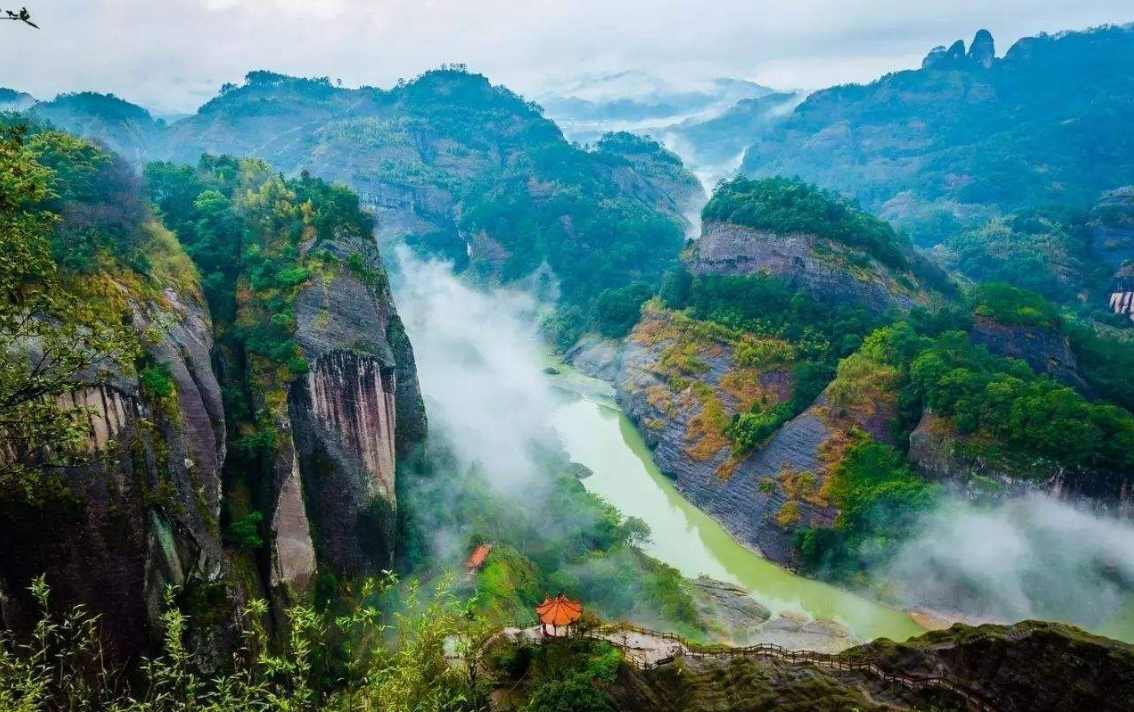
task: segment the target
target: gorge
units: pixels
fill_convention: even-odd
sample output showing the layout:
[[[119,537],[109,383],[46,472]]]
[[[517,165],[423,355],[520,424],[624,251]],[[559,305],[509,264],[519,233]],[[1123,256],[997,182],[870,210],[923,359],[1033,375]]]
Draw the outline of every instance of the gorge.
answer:
[[[538,104],[455,63],[382,88],[254,69],[187,115],[166,120],[115,96],[84,91],[41,102],[21,90],[0,90],[0,697],[0,709],[219,712],[252,709],[495,712],[740,709],[752,699],[769,709],[1128,710],[1134,671],[1134,322],[1130,318],[1134,210],[1129,138],[1120,130],[1134,114],[1127,72],[1134,49],[1133,24],[1021,39],[1001,58],[989,31],[868,84],[779,93],[754,82],[719,80],[659,105],[547,95],[553,115],[588,133],[621,112],[638,118],[579,145]],[[543,617],[556,593],[570,600],[568,619]]]

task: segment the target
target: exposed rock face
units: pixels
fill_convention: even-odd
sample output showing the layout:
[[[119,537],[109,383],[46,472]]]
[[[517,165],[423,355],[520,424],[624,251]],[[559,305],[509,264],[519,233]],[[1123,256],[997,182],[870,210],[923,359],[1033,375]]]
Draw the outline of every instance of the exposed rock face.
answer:
[[[956,69],[965,67],[966,49],[963,40],[957,40],[947,49],[943,46],[937,46],[931,49],[922,62],[922,69]]]
[[[392,368],[383,368],[376,360],[345,351],[334,351],[317,359],[305,382],[292,387],[290,401],[291,419],[307,507],[316,535],[319,558],[337,571],[363,571],[392,566],[394,521],[373,521],[373,507],[381,501],[380,516],[391,514],[396,508],[394,473],[395,379]]]
[[[965,46],[963,40],[956,40],[949,48],[946,53],[951,60],[962,60],[965,56]]]
[[[1066,337],[1054,328],[1025,325],[1007,325],[981,318],[976,321],[971,332],[971,339],[975,344],[983,346],[992,354],[1004,357],[1022,359],[1037,373],[1049,375],[1087,394],[1091,392],[1090,387],[1079,374],[1076,358]]]
[[[1087,633],[1069,625],[1034,621],[1026,621],[1012,626],[986,625],[975,627],[958,624],[947,630],[931,632],[905,643],[878,641],[855,649],[877,660],[882,667],[912,674],[945,674],[987,696],[997,709],[1007,712],[1062,712],[1066,710],[1096,710],[1100,712],[1124,712],[1130,709],[1134,694],[1134,646]]]
[[[65,605],[84,604],[112,632],[113,654],[135,653],[157,636],[162,597],[167,585],[179,586],[187,601],[206,594],[214,606],[207,624],[191,625],[191,634],[206,656],[218,657],[234,639],[229,613],[243,593],[228,581],[227,565],[220,546],[217,520],[221,486],[220,473],[225,457],[225,423],[219,387],[210,363],[211,335],[208,314],[198,300],[167,291],[165,303],[135,308],[135,327],[162,333],[156,343],[146,347],[150,358],[169,367],[177,394],[159,402],[140,390],[135,376],[119,375],[106,385],[79,387],[67,401],[91,407],[89,448],[94,457],[89,464],[60,472],[63,489],[35,493],[36,503],[5,507],[0,515],[0,574],[5,586],[2,608],[6,626],[25,627],[36,617],[26,590],[31,578],[45,572],[55,601]]]
[[[1128,516],[1134,509],[1134,495],[1124,484],[1103,478],[1090,490],[1077,490],[1068,485],[1065,469],[1057,464],[1035,455],[1001,459],[972,437],[958,432],[947,420],[927,410],[910,436],[909,457],[921,475],[944,482],[956,493],[969,499],[1008,498],[1034,492],[1041,492],[1057,497],[1078,502],[1083,506],[1099,512],[1111,511],[1121,516]]]
[[[707,223],[688,265],[694,273],[734,275],[762,273],[783,277],[793,288],[805,288],[832,301],[848,300],[863,304],[874,312],[882,312],[892,308],[906,310],[927,299],[907,280],[901,280],[872,258],[857,253],[838,243],[806,234],[780,234],[727,223]]]
[[[752,643],[763,643],[779,645],[788,649],[835,653],[845,650],[860,641],[853,637],[846,627],[832,620],[824,619],[812,619],[805,615],[789,611],[785,611],[759,628],[750,639]]]
[[[316,569],[316,559],[302,489],[298,458],[293,451],[293,465],[288,477],[280,488],[271,527],[273,537],[272,566],[270,585],[274,588],[285,586],[294,591],[305,591]]]
[[[296,337],[310,365],[306,377],[292,384],[288,393],[288,422],[280,424],[292,437],[276,452],[271,520],[274,533],[272,581],[301,591],[309,582],[316,562],[338,572],[365,572],[393,567],[396,507],[395,465],[398,452],[406,452],[423,439],[425,430],[424,408],[417,382],[411,348],[397,316],[373,245],[358,245],[372,271],[382,275],[381,284],[368,284],[346,268],[332,275],[316,275],[295,300]],[[349,254],[347,247],[325,244],[331,252]]]
[[[734,537],[780,563],[791,562],[793,533],[801,526],[831,524],[838,513],[825,496],[823,485],[830,463],[836,460],[847,431],[853,426],[884,438],[889,411],[881,403],[875,411],[836,414],[822,396],[814,405],[781,427],[758,452],[734,456],[730,442],[707,418],[719,407],[718,419],[726,423],[733,413],[745,411],[756,398],[773,403],[789,398],[792,384],[789,369],[775,366],[761,371],[737,368],[732,347],[721,342],[702,345],[695,355],[705,367],[691,379],[673,379],[665,358],[680,341],[662,330],[663,338],[652,338],[670,317],[664,312],[647,311],[644,320],[626,342],[617,383],[617,400],[642,433],[660,469],[673,479],[684,495],[723,524]]]
[[[771,615],[769,610],[759,603],[743,588],[737,585],[716,580],[705,576],[693,580],[694,599],[700,613],[704,619],[716,622],[730,642],[741,645],[747,644],[755,630],[770,619]]]
[[[564,356],[575,368],[586,375],[612,383],[616,381],[620,365],[622,345],[618,340],[608,339],[592,333],[581,338]]]
[[[941,68],[945,63],[947,55],[945,47],[940,45],[932,48],[923,60],[921,65],[922,69]]]
[[[1020,494],[1023,489],[1021,481],[1005,468],[984,460],[964,447],[964,440],[956,434],[948,420],[927,411],[911,434],[909,452],[910,458],[921,474],[933,479],[949,483],[957,490],[970,497],[985,494],[985,490],[975,489],[970,480],[976,475],[995,481],[1007,495]]]

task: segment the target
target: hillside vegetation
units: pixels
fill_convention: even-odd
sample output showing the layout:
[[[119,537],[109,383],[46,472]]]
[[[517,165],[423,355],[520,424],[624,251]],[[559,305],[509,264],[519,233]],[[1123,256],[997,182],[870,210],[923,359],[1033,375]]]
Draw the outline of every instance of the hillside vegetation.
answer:
[[[1134,98],[1134,31],[1120,26],[1020,39],[1002,58],[990,58],[992,36],[980,43],[981,59],[961,54],[931,56],[922,69],[892,73],[870,84],[839,86],[812,94],[790,115],[761,134],[745,155],[742,171],[751,176],[795,175],[856,198],[869,208],[909,229],[919,244],[938,243],[958,227],[999,213],[1052,204],[1086,207],[1104,190],[1134,182],[1134,145],[1127,127]]]

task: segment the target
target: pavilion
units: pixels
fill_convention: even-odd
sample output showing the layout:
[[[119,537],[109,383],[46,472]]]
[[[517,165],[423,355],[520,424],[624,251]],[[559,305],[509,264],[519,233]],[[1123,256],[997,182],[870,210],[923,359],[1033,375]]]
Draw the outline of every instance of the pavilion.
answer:
[[[583,609],[580,601],[568,598],[563,593],[559,593],[555,598],[545,596],[545,600],[541,603],[536,605],[535,609],[541,625],[541,631],[544,636],[548,635],[548,626],[552,627],[552,635],[558,635],[558,627],[564,627],[568,629],[581,618]]]

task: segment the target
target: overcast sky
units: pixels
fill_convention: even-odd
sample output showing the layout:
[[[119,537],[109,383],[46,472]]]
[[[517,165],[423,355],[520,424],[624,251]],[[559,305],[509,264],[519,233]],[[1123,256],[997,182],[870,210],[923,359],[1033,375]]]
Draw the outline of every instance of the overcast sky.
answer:
[[[386,85],[444,62],[460,62],[531,97],[586,76],[630,69],[644,70],[678,84],[722,76],[748,78],[779,88],[817,88],[846,81],[867,81],[887,71],[916,66],[930,47],[964,37],[967,43],[980,26],[992,30],[1001,54],[1020,36],[1134,20],[1131,0],[633,0],[65,0],[15,0],[27,6],[42,29],[37,31],[16,23],[0,23],[0,83],[47,99],[60,91],[89,90],[110,91],[160,112],[191,111],[213,95],[222,82],[237,81],[250,69],[262,68],[295,74],[341,78],[346,85]],[[0,0],[0,8],[8,9],[14,0]]]

